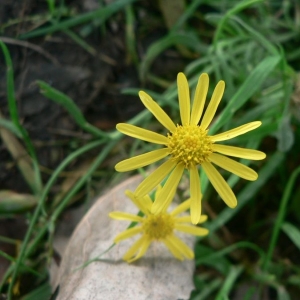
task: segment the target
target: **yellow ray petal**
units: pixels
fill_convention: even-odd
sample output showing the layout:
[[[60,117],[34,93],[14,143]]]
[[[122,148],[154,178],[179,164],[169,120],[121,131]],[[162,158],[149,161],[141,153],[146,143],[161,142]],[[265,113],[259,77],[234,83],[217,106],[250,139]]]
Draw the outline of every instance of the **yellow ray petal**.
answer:
[[[240,126],[235,128],[213,136],[210,136],[211,140],[214,142],[222,141],[231,139],[237,136],[244,134],[249,131],[253,130],[259,127],[262,123],[259,121],[254,121],[256,122],[251,122]]]
[[[253,181],[257,179],[258,178],[258,174],[252,169],[242,164],[222,155],[214,153],[213,153],[209,156],[209,160],[215,164],[228,171],[238,176],[247,180]]]
[[[162,125],[170,131],[173,132],[176,128],[175,124],[173,122],[170,118],[164,111],[149,95],[142,91],[140,91],[139,94],[139,96],[141,100],[144,105],[155,117]]]
[[[131,200],[139,209],[141,211],[146,215],[148,215],[150,210],[148,208],[145,204],[142,197],[138,197],[133,193],[129,190],[126,190],[125,193],[126,196],[131,199]],[[152,204],[150,207],[151,208]]]
[[[122,133],[135,138],[149,142],[166,145],[168,143],[168,139],[167,137],[152,131],[148,130],[129,124],[123,123],[119,123],[116,127],[118,131],[122,132]]]
[[[158,197],[159,194],[162,189],[162,188],[161,184],[159,184],[156,189],[155,196],[155,198]]]
[[[212,164],[208,162],[205,162],[201,164],[208,178],[220,196],[229,207],[232,208],[236,207],[237,203],[236,197],[235,196],[233,192],[227,183],[221,175],[215,168]]]
[[[145,154],[143,154],[124,160],[118,163],[115,167],[116,171],[120,172],[124,172],[133,170],[146,166],[159,160],[165,157],[169,154],[169,149],[167,148],[162,148],[164,149],[160,149],[149,152]]]
[[[171,203],[175,196],[176,192],[176,188],[175,188],[173,189],[172,189],[169,195],[161,209],[159,211],[163,213],[166,213]]]
[[[173,219],[175,219],[175,223],[190,223],[191,219],[191,217],[189,216],[184,216],[182,217],[177,217]],[[207,219],[207,215],[201,215],[200,219],[198,223],[202,223],[206,221]]]
[[[189,209],[190,207],[191,200],[189,199],[186,200],[176,207],[170,214],[170,215],[175,216]]]
[[[137,188],[135,192],[136,196],[140,197],[145,195],[147,194],[153,189],[159,185],[162,181],[172,170],[176,165],[176,162],[171,160],[167,160],[152,173],[149,175],[147,177]]]
[[[177,79],[178,93],[179,103],[180,113],[182,124],[183,125],[189,125],[190,117],[190,95],[188,82],[185,75],[182,73],[178,73]]]
[[[154,214],[164,213],[167,212],[168,208],[169,208],[170,204],[174,198],[176,193],[176,188],[178,184],[177,182],[172,182],[166,187],[169,192],[170,193],[166,192],[167,196],[164,198],[159,198],[159,196],[156,198],[155,197],[154,204],[157,198],[158,199],[160,199],[161,206],[159,207],[155,206],[154,208]],[[151,213],[153,213],[153,207],[152,205]],[[174,183],[174,186],[172,187],[171,183]],[[157,210],[156,212],[155,210],[156,208]]]
[[[205,102],[207,94],[209,83],[209,78],[207,73],[203,73],[199,77],[194,98],[191,114],[191,122],[190,120],[191,125],[197,125],[202,115]]]
[[[109,213],[109,217],[110,217],[114,219],[121,220],[126,220],[139,222],[143,222],[143,218],[139,216],[128,213],[116,211],[114,212]]]
[[[146,195],[143,197],[142,198],[142,202],[143,204],[147,209],[149,213],[151,211],[151,209],[153,202],[150,196],[148,194]]]
[[[131,237],[143,231],[141,226],[137,226],[128,229],[122,232],[115,237],[114,242],[117,243],[123,240]]]
[[[146,252],[148,250],[150,243],[151,245],[151,240],[147,238],[146,237],[143,241],[143,242],[140,246],[139,250],[136,256],[131,259],[127,260],[128,262],[129,263],[130,263],[137,260],[143,256]]]
[[[193,259],[194,257],[194,252],[181,240],[176,236],[174,235],[172,235],[168,237],[167,240],[170,241],[173,246],[185,257],[189,259]]]
[[[202,197],[201,190],[201,186],[200,179],[197,167],[193,165],[190,169],[190,184],[191,204],[190,208],[191,212],[191,221],[193,224],[197,224],[199,222],[201,214],[201,201]]]
[[[155,200],[152,206],[151,213],[156,214],[160,213],[161,212],[166,209],[167,204],[171,202],[177,187],[182,176],[184,170],[184,166],[180,162],[175,168],[170,175],[158,196]]]
[[[183,232],[191,234],[197,236],[204,236],[208,234],[209,232],[209,230],[205,228],[198,227],[184,224],[175,224],[175,229],[176,229]]]
[[[189,216],[181,216],[183,217],[178,217],[174,218],[174,222],[177,223],[190,223],[191,221],[191,217]]]
[[[172,254],[173,256],[182,261],[184,260],[184,256],[181,253],[169,240],[165,239],[164,238],[163,242]]]
[[[132,257],[136,254],[143,243],[145,238],[143,235],[142,237],[137,240],[129,249],[125,254],[123,257],[123,260],[127,261],[128,263]]]
[[[232,146],[216,144],[213,144],[212,147],[213,151],[221,153],[225,155],[241,158],[248,159],[257,160],[261,160],[265,158],[266,154],[260,151],[251,149],[243,148]]]
[[[199,224],[204,223],[206,220],[207,222],[208,216],[206,215],[201,215],[200,219]]]
[[[220,102],[222,98],[224,92],[225,86],[225,82],[223,81],[219,81],[214,91],[210,102],[207,108],[200,125],[204,130],[209,126],[214,116]]]

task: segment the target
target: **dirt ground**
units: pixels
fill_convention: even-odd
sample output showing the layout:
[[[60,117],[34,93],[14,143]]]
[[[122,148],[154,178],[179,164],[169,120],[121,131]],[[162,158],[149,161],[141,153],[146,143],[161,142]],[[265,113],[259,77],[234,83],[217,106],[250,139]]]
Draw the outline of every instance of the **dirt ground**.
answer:
[[[82,140],[90,138],[79,131],[74,122],[63,108],[47,99],[40,93],[34,81],[42,80],[69,96],[81,109],[88,120],[94,125],[105,130],[113,129],[118,121],[127,119],[141,109],[136,97],[121,95],[120,92],[122,88],[139,85],[131,64],[126,64],[126,55],[124,47],[124,33],[120,27],[117,32],[107,31],[104,36],[95,32],[88,39],[89,44],[96,50],[96,54],[92,55],[83,49],[63,33],[56,33],[51,36],[45,36],[24,41],[18,41],[22,44],[16,44],[13,38],[30,29],[33,23],[23,21],[16,26],[12,26],[5,30],[5,36],[2,40],[8,45],[13,62],[15,77],[15,91],[18,102],[20,119],[35,144],[41,165],[52,170],[70,150],[70,143],[75,140]],[[42,1],[5,1],[0,6],[0,17],[3,25],[10,20],[21,19],[33,15],[47,13],[46,4],[42,5]],[[12,164],[10,156],[1,144],[0,152],[1,158],[1,168],[0,173],[1,187],[7,189],[16,189],[21,192],[26,192],[26,187]],[[0,89],[0,109],[4,115],[8,117],[8,111],[6,94],[5,67],[3,59],[1,56]],[[85,9],[77,3],[85,1],[70,1],[69,5],[75,9]]]
[[[41,165],[47,175],[47,169],[53,169],[76,145],[91,137],[81,132],[63,108],[44,97],[39,91],[35,81],[42,80],[69,96],[81,109],[88,121],[102,130],[110,130],[115,128],[115,124],[121,121],[127,121],[143,108],[137,96],[132,96],[121,94],[123,88],[136,87],[142,87],[136,68],[128,56],[126,48],[124,26],[124,16],[121,12],[110,19],[105,25],[105,33],[101,32],[101,28],[95,26],[85,40],[95,51],[94,55],[88,52],[72,40],[67,34],[60,32],[27,40],[17,40],[13,39],[41,24],[26,20],[31,16],[40,16],[42,22],[46,23],[47,6],[44,1],[29,0],[23,1],[2,0],[0,7],[0,18],[2,25],[2,39],[8,47],[13,61],[15,76],[15,89],[21,121],[35,145]],[[21,192],[28,192],[27,188],[14,165],[9,154],[3,145],[0,145],[0,152],[1,162],[0,173],[1,189],[15,189]],[[138,42],[137,49],[140,56],[144,54],[148,44],[155,39],[164,34],[166,30],[161,22],[161,26],[152,27],[151,32],[144,32],[137,38]],[[181,61],[173,57],[167,55],[160,58],[154,66],[156,74],[162,73],[166,74],[175,69],[180,70]],[[8,112],[6,93],[5,66],[2,54],[0,60],[0,110],[7,118]],[[85,13],[97,7],[98,1],[94,0],[77,1],[65,1],[70,10],[79,13]],[[151,6],[147,1],[140,4],[140,10],[155,9],[155,5]],[[7,26],[14,20],[18,20],[18,24]],[[163,62],[164,68],[160,68]]]

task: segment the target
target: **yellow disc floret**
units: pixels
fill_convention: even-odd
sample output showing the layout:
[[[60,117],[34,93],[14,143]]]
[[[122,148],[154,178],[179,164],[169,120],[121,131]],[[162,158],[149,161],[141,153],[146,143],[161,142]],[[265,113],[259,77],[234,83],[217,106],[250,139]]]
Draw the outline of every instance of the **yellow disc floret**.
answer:
[[[148,215],[142,225],[144,233],[151,239],[154,240],[164,239],[172,233],[174,229],[174,218],[170,215],[163,213],[162,214],[154,215]]]
[[[171,156],[177,161],[183,163],[186,168],[188,168],[192,165],[198,165],[206,161],[212,152],[212,145],[213,143],[210,138],[207,134],[207,130],[203,130],[200,126],[194,125],[186,125],[182,126],[177,124],[176,130],[172,133],[168,135],[169,141],[167,145],[170,151]]]

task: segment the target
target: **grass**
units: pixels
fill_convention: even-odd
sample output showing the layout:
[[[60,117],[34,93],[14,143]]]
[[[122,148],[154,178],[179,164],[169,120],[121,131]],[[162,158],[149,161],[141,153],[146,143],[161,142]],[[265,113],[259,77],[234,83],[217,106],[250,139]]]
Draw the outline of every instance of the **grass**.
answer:
[[[25,40],[63,32],[90,53],[94,50],[80,30],[86,34],[95,27],[102,30],[111,19],[117,22],[116,13],[126,21],[125,38],[127,50],[127,61],[133,65],[142,85],[170,114],[174,120],[178,122],[178,110],[176,83],[167,78],[176,78],[176,72],[169,70],[159,70],[155,65],[162,55],[167,55],[171,50],[184,66],[184,70],[193,91],[200,73],[208,71],[211,81],[210,86],[214,86],[218,80],[225,79],[226,90],[222,104],[210,133],[220,132],[254,120],[261,120],[263,124],[260,129],[234,140],[234,144],[257,149],[267,152],[268,158],[255,166],[259,173],[258,181],[246,183],[233,175],[226,180],[237,193],[238,205],[236,209],[224,208],[219,201],[210,196],[214,193],[205,175],[201,174],[205,206],[217,216],[206,225],[210,230],[210,237],[197,241],[195,249],[195,288],[190,299],[230,299],[244,283],[244,299],[251,299],[256,292],[261,296],[268,294],[271,299],[295,299],[299,293],[300,271],[299,265],[300,235],[299,225],[300,211],[292,208],[298,207],[299,157],[300,120],[294,112],[300,107],[295,100],[294,87],[299,66],[300,52],[297,45],[299,23],[295,11],[299,13],[300,8],[296,2],[266,1],[220,1],[210,1],[203,5],[201,1],[195,0],[187,3],[179,18],[166,33],[148,44],[142,56],[137,49],[142,38],[153,29],[147,23],[148,19],[158,20],[157,28],[162,27],[163,13],[158,10],[148,10],[144,18],[138,17],[137,11],[143,11],[143,5],[137,1],[119,0],[88,13],[71,15],[58,19],[60,6],[49,0],[47,9],[44,26],[22,34],[16,38]],[[48,263],[53,254],[52,244],[58,219],[67,208],[72,198],[91,180],[95,180],[93,174],[102,167],[103,162],[113,155],[113,150],[124,137],[116,131],[105,132],[90,124],[72,99],[41,80],[37,82],[42,94],[64,108],[81,130],[90,134],[91,139],[64,158],[47,180],[42,178],[37,153],[29,133],[25,130],[19,117],[14,84],[14,67],[6,46],[1,40],[0,44],[7,68],[6,75],[9,119],[0,118],[0,125],[8,131],[11,144],[21,140],[21,151],[29,157],[16,163],[37,202],[35,208],[27,210],[28,229],[15,258],[1,251],[0,255],[12,262],[1,282],[1,292],[7,295],[8,299],[46,299],[50,293],[48,278]],[[102,149],[85,173],[59,201],[49,202],[50,191],[63,171],[73,162],[93,149]],[[16,287],[28,273],[33,277],[32,286],[26,295],[16,296]],[[143,127],[152,122],[150,113],[144,110],[127,122]],[[128,151],[133,156],[136,150],[142,152],[149,146],[145,143],[135,143]],[[130,88],[122,92],[136,96],[139,89]],[[11,216],[12,212],[5,211],[4,205],[1,216]],[[37,250],[44,259],[35,262]],[[224,234],[224,229],[229,232],[230,245]],[[3,35],[9,26],[2,26]],[[9,201],[17,202],[13,196]],[[26,16],[34,20],[36,16]],[[7,237],[0,237],[3,242]]]

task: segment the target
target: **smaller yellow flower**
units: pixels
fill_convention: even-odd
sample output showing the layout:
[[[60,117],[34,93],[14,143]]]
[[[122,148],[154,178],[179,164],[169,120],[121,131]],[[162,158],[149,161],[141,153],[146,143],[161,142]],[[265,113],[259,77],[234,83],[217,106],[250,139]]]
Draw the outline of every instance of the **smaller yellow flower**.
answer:
[[[142,257],[146,252],[151,243],[155,241],[162,241],[172,254],[179,260],[190,259],[194,259],[194,253],[184,242],[175,235],[175,230],[179,231],[197,236],[204,236],[208,234],[208,229],[203,228],[188,224],[190,221],[190,216],[177,216],[181,213],[190,208],[190,199],[186,200],[169,213],[167,211],[169,205],[171,201],[168,204],[159,214],[151,214],[151,208],[153,203],[149,195],[140,198],[130,191],[128,189],[125,193],[139,209],[144,215],[144,217],[123,212],[112,212],[108,215],[113,219],[122,220],[126,220],[140,223],[137,225],[127,229],[115,237],[114,242],[116,243],[141,233],[142,235],[131,247],[123,257],[124,260],[130,263]],[[200,223],[206,222],[207,218],[206,214],[200,217]],[[155,196],[156,198],[161,190],[160,185]]]

